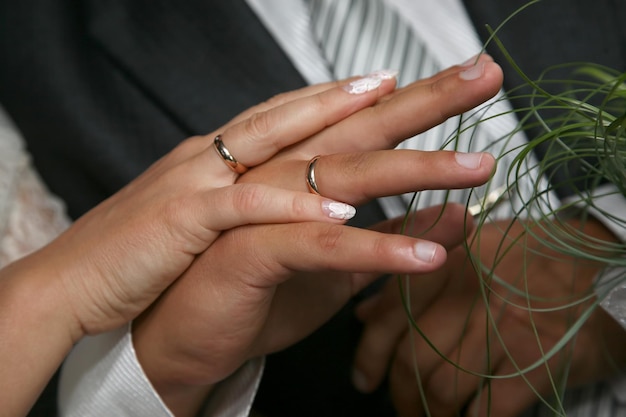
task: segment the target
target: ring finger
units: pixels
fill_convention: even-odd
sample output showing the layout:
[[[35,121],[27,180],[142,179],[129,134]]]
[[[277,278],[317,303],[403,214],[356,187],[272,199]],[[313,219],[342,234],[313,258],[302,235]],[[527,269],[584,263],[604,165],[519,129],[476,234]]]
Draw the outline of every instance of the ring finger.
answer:
[[[359,204],[374,198],[428,189],[448,189],[472,187],[484,183],[489,177],[494,168],[495,160],[489,153],[463,153],[447,151],[430,152],[406,150],[390,150],[351,154],[338,154],[318,157],[314,169],[315,180],[319,193],[324,196],[353,204]],[[242,182],[263,182],[285,188],[301,191],[308,191],[308,164],[304,161],[290,160],[262,167],[241,178]]]

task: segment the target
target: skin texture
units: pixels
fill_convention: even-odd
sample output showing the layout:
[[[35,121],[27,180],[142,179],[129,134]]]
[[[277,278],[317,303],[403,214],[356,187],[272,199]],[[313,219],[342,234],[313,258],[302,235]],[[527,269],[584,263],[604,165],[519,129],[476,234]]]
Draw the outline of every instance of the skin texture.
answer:
[[[193,415],[212,384],[226,378],[248,360],[283,348],[305,337],[327,320],[354,294],[382,273],[424,273],[433,271],[444,263],[446,255],[444,245],[394,234],[307,222],[298,224],[245,226],[224,233],[209,250],[203,253],[185,273],[134,326],[133,337],[138,357],[148,377],[166,403],[177,416]],[[321,195],[358,205],[376,197],[423,189],[468,187],[486,182],[494,168],[494,159],[488,154],[477,155],[472,169],[462,165],[454,152],[388,151],[405,138],[426,130],[453,115],[470,109],[496,94],[502,82],[502,70],[488,57],[482,57],[477,67],[455,67],[382,97],[375,106],[366,108],[310,137],[306,142],[287,149],[262,166],[251,170],[239,179],[239,183],[263,183],[291,190],[307,191],[304,177],[307,161],[316,155],[322,155],[316,164],[316,179]],[[437,228],[435,235],[442,242],[463,240],[463,228],[445,231]],[[429,212],[420,217],[421,224],[432,224],[439,213]],[[288,95],[277,97],[267,103],[268,108],[294,98]],[[454,210],[449,216],[464,220],[464,210]],[[416,244],[427,255],[426,260],[416,258]],[[471,69],[478,76],[468,80],[461,74]],[[443,173],[433,177],[432,172]]]
[[[469,239],[472,253],[489,270],[496,264],[495,274],[509,284],[532,295],[531,299],[511,293],[504,285],[493,283],[488,309],[480,294],[480,279],[470,264],[466,249],[461,247],[451,252],[445,266],[434,273],[412,278],[409,290],[412,316],[429,341],[447,358],[469,372],[512,377],[491,380],[490,393],[480,377],[459,370],[441,357],[424,339],[408,326],[406,312],[402,307],[397,282],[390,282],[380,295],[361,304],[356,313],[366,326],[355,359],[355,382],[364,391],[373,390],[387,374],[394,403],[400,416],[422,415],[424,408],[413,367],[416,360],[429,411],[434,416],[453,416],[463,409],[467,415],[516,416],[538,400],[538,394],[546,398],[554,392],[549,378],[559,379],[565,366],[569,366],[568,386],[575,386],[605,378],[624,366],[626,359],[623,348],[626,338],[620,325],[597,307],[576,335],[575,343],[570,342],[546,363],[534,366],[540,358],[559,342],[571,325],[594,301],[592,284],[599,265],[565,256],[546,246],[547,234],[535,225],[529,235],[520,221],[501,221],[482,226],[478,239]],[[598,222],[591,219],[583,225],[575,218],[567,223],[594,238],[610,242],[615,238]],[[560,307],[554,311],[529,313],[528,308]],[[489,328],[491,343],[487,349],[485,328]],[[513,374],[530,367],[523,378]],[[494,324],[487,327],[488,316]],[[577,302],[574,306],[566,307],[568,303]]]
[[[0,356],[13,359],[2,365],[0,401],[7,416],[24,415],[73,345],[84,336],[114,329],[133,319],[143,311],[191,265],[194,260],[214,242],[222,231],[244,225],[263,223],[306,222],[342,224],[344,220],[331,218],[325,208],[331,200],[304,192],[282,189],[263,184],[234,184],[238,177],[223,162],[213,148],[215,132],[206,136],[190,138],[156,163],[134,181],[81,218],[68,230],[44,248],[0,271]],[[326,85],[295,93],[294,99],[275,106],[260,105],[219,130],[226,145],[244,164],[253,167],[263,163],[279,151],[376,102],[378,98],[394,89],[396,83],[390,79],[378,81],[378,87],[362,94],[348,94],[343,87],[347,82]]]

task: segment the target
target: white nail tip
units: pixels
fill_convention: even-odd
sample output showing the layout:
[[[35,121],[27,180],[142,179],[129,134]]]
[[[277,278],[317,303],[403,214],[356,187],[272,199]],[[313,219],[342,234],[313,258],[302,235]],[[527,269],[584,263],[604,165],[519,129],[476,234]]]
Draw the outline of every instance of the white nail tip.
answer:
[[[365,77],[354,81],[344,87],[347,92],[351,94],[362,94],[373,90],[377,88],[382,84],[383,78],[376,76],[371,77]]]
[[[383,70],[379,70],[372,73],[367,76],[370,77],[377,77],[382,79],[383,80],[387,80],[395,78],[398,76],[399,72],[398,70],[385,69]]]
[[[323,207],[326,212],[330,218],[336,219],[347,220],[353,218],[356,213],[356,209],[353,207],[347,204],[336,202],[324,202]]]

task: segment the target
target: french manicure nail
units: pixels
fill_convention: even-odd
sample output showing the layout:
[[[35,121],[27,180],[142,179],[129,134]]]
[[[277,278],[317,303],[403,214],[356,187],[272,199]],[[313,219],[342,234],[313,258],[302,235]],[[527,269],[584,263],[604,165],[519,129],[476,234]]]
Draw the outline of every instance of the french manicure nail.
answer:
[[[416,258],[424,262],[431,263],[433,262],[435,255],[439,245],[428,241],[421,241],[416,243],[414,247],[414,253]]]
[[[461,79],[468,80],[468,81],[477,79],[481,77],[484,71],[485,64],[484,62],[480,62],[477,64],[472,66],[468,69],[460,72],[459,75]]]
[[[399,72],[398,70],[390,69],[383,69],[371,73],[367,76],[370,77],[377,77],[382,79],[383,80],[387,80],[395,78],[398,76]]]
[[[322,204],[323,211],[331,218],[336,219],[347,220],[353,218],[356,213],[356,209],[352,206],[347,204],[329,200],[325,200]]]
[[[483,155],[482,153],[471,153],[455,152],[455,158],[457,163],[465,168],[470,169],[476,169],[480,167],[481,162]]]
[[[343,87],[345,91],[351,94],[362,94],[376,89],[382,84],[383,78],[376,76],[369,76],[354,81]]]

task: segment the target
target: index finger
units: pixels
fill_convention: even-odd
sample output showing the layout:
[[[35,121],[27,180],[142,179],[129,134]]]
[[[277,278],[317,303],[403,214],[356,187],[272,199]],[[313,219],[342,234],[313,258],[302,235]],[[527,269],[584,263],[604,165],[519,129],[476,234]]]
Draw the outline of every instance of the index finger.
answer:
[[[339,87],[360,77],[353,77],[343,80],[338,80],[311,85],[295,90],[281,93],[274,96],[269,99],[250,108],[237,115],[222,127],[225,129],[243,121],[254,114],[254,113],[263,112],[271,109],[302,98],[312,96],[318,94],[336,87]]]

